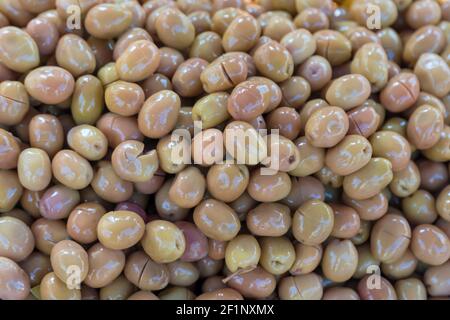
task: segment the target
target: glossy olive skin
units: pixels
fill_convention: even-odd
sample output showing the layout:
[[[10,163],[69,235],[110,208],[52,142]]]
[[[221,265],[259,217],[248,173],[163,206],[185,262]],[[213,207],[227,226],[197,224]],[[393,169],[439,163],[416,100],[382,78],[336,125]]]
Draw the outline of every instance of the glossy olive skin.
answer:
[[[182,231],[174,224],[170,222],[161,220],[154,220],[146,225],[144,234],[141,241],[142,246],[146,253],[155,261],[159,263],[167,263],[175,261],[183,255],[186,247],[186,240]]]
[[[216,126],[229,118],[229,115],[227,109],[227,105],[229,94],[222,92],[215,92],[204,97],[198,100],[194,105],[192,109],[192,121],[202,121],[202,128],[207,129]]]
[[[345,193],[358,200],[364,200],[376,195],[385,187],[390,183],[393,178],[392,165],[389,160],[382,158],[372,158],[365,167],[349,175],[344,177],[343,186]]]
[[[432,194],[424,190],[418,190],[410,196],[402,200],[402,207],[404,215],[411,223],[416,225],[426,223],[432,223],[436,220],[438,215],[436,209],[435,203],[435,199]]]
[[[411,249],[414,254],[419,260],[431,265],[437,266],[442,264],[448,260],[450,253],[450,243],[449,239],[445,233],[437,227],[429,224],[423,224],[418,226],[413,230],[411,242]]]
[[[440,138],[438,142],[432,147],[422,151],[426,158],[427,158],[434,161],[443,162],[449,157],[448,149],[450,133],[450,127],[445,125],[443,130],[442,130]]]
[[[253,119],[266,111],[270,107],[271,99],[269,88],[267,87],[273,83],[268,84],[259,79],[255,79],[254,81],[249,80],[241,83],[234,88],[228,100],[227,110],[234,120],[242,120],[247,121]]]
[[[448,80],[448,76],[450,69],[444,60],[439,56],[435,54],[425,54],[421,56],[416,65],[414,70],[423,85],[422,84],[422,89],[438,97],[442,97],[449,93],[450,88],[450,84]],[[426,83],[428,83],[434,84],[432,85]]]
[[[0,287],[0,296],[2,300],[24,300],[29,295],[30,287],[30,281],[27,274],[15,262],[8,258],[4,257],[0,257],[0,278],[2,279]]]
[[[52,249],[50,257],[52,267],[54,272],[57,277],[65,283],[69,283],[70,278],[72,273],[72,268],[75,266],[79,272],[79,278],[76,280],[75,285],[79,284],[86,278],[88,271],[88,255],[86,251],[77,243],[71,240],[64,240],[57,243]]]
[[[0,50],[0,58],[5,65],[10,69],[19,72],[26,72],[38,66],[40,61],[38,48],[32,37],[24,31],[16,27],[9,26],[1,29],[0,36],[1,43]]]
[[[146,136],[152,138],[161,138],[172,130],[175,126],[180,108],[180,100],[178,96],[174,91],[164,90],[153,95],[148,99],[147,99],[138,116],[138,120],[139,130]],[[169,112],[165,111],[166,107]]]
[[[30,105],[28,96],[26,88],[21,82],[15,81],[11,81],[7,80],[0,83],[0,124],[5,125],[18,125],[26,117],[27,113],[30,109]]]
[[[292,57],[289,51],[281,45],[276,42],[271,41],[261,46],[254,52],[253,57],[257,70],[264,76],[276,82],[281,82],[288,79],[293,74],[294,68],[294,62]]]
[[[222,3],[215,3],[213,8],[213,12],[216,12],[212,16],[212,26],[211,24],[212,31],[216,32],[221,35],[223,34],[230,23],[239,15],[245,14],[245,11],[240,9],[244,6],[240,2],[237,7],[228,7]]]
[[[46,104],[58,104],[68,99],[74,91],[75,83],[73,76],[66,70],[62,68],[46,66],[37,68],[28,73],[24,81],[25,86],[29,94],[34,98]]]
[[[394,173],[394,177],[389,186],[392,193],[397,196],[402,197],[407,197],[414,193],[420,187],[421,179],[419,169],[416,164],[412,161],[410,161],[405,169],[398,171]]]
[[[194,40],[195,34],[195,30],[193,25],[187,17],[180,11],[173,9],[168,9],[161,12],[156,19],[155,23],[156,31],[158,36],[164,44],[170,47],[180,50],[184,49],[190,46]]]
[[[209,169],[206,177],[207,189],[216,199],[226,202],[232,202],[241,196],[248,186],[249,178],[249,172],[246,166],[230,164],[216,164]]]
[[[427,25],[420,28],[413,33],[408,39],[405,44],[403,52],[403,59],[408,62],[413,63],[417,61],[422,54],[427,53],[437,53],[441,51],[444,47],[446,42],[444,36],[443,32],[440,28],[431,25]]]
[[[288,207],[284,205],[276,203],[262,203],[255,208],[248,212],[246,219],[246,225],[253,234],[259,236],[271,236],[275,237],[284,235],[289,229],[291,225],[291,220],[290,211]]]
[[[105,135],[96,127],[89,125],[86,124],[72,127],[67,134],[67,142],[71,149],[75,151],[86,159],[92,161],[100,160],[106,155],[108,147],[108,141]]]
[[[227,288],[223,288],[225,289],[219,289],[211,292],[205,293],[202,294],[197,297],[196,300],[243,300],[243,296],[237,291],[233,289]]]
[[[36,248],[40,251],[45,254],[50,255],[52,249],[55,244],[65,239],[70,238],[66,230],[66,226],[64,222],[60,220],[51,220],[43,218],[40,218],[33,223],[31,227],[32,232],[35,239]]]
[[[321,279],[318,275],[314,273],[292,277],[291,276],[283,278],[280,282],[278,289],[278,294],[281,299],[286,300],[321,300],[323,293],[323,288],[321,283]]]
[[[390,79],[388,83],[380,93],[380,101],[385,108],[389,111],[394,112],[401,112],[405,110],[414,104],[418,97],[420,88],[419,87],[419,81],[415,74],[405,72],[397,75]]]
[[[59,279],[54,272],[49,272],[42,280],[39,288],[40,290],[40,296],[42,300],[81,300],[81,293],[79,289],[69,289],[66,284],[66,283]]]
[[[121,275],[111,283],[104,287],[99,290],[99,300],[125,300],[135,292],[136,288],[125,276]]]
[[[396,282],[395,287],[399,300],[426,300],[427,296],[426,290],[425,286],[421,280],[412,278],[401,280]]]
[[[267,120],[267,127],[270,129],[279,129],[279,134],[286,138],[293,140],[299,135],[301,128],[301,119],[299,114],[294,108],[288,107],[278,107],[267,115],[266,122]],[[283,99],[292,99],[291,102],[295,104],[302,100],[302,93],[297,91],[296,85],[298,84],[301,86],[301,82],[305,80],[300,80],[297,84],[293,83],[292,87],[284,82],[281,87],[283,94]],[[291,94],[298,95],[294,97]],[[292,101],[293,100],[297,100],[296,102]],[[296,83],[296,80],[292,81]],[[287,86],[283,86],[284,83]],[[286,97],[287,94],[290,97]],[[289,91],[288,93],[285,91]]]
[[[93,170],[89,162],[85,159],[75,152],[71,150],[61,150],[53,157],[52,162],[52,171],[55,178],[60,182],[66,186],[76,190],[82,189],[88,186],[91,182],[93,178]]]
[[[334,147],[326,151],[325,164],[334,172],[340,175],[345,176],[350,174],[364,167],[369,161],[372,155],[372,146],[367,139],[358,135],[347,135],[343,140]]]
[[[154,295],[152,292],[148,291],[138,291],[129,296],[127,300],[159,300],[158,296]]]
[[[193,218],[194,222],[199,229],[208,237],[215,240],[226,241],[233,239],[237,234],[241,225],[239,219],[234,210],[224,203],[213,199],[209,199],[202,202],[194,209]]]
[[[102,160],[97,163],[97,168],[91,183],[91,186],[95,192],[100,198],[113,203],[117,203],[128,200],[132,196],[133,190],[133,185],[131,182],[121,179],[115,172],[110,162]]]
[[[351,278],[356,271],[358,259],[358,253],[353,243],[349,240],[345,240],[341,241],[337,240],[332,240],[326,247],[323,254],[322,265],[322,269],[326,277],[331,280],[337,282],[342,282]]]
[[[138,251],[131,254],[126,263],[124,273],[128,280],[142,290],[158,290],[167,286],[169,281],[169,272],[166,265],[157,263],[152,260],[142,251]]]
[[[314,112],[306,123],[305,130],[305,135],[311,144],[316,147],[329,148],[334,146],[342,140],[347,132],[349,127],[349,122],[347,114],[341,108],[335,107],[324,107]]]
[[[296,145],[300,155],[299,159],[300,159],[298,166],[293,170],[289,172],[291,176],[302,177],[308,176],[318,171],[323,167],[325,160],[325,149],[320,147],[315,147],[309,142],[307,137],[300,137],[294,141]]]
[[[98,288],[105,287],[116,279],[122,271],[125,265],[125,256],[123,252],[118,250],[112,250],[105,247],[102,244],[98,243],[88,249],[89,265],[89,271],[84,282],[92,288]]]
[[[114,82],[119,80],[118,72],[117,71],[115,62],[109,62],[100,68],[97,74],[98,78],[104,86]]]
[[[313,38],[311,33],[305,29],[298,29],[288,33],[284,35],[280,42],[288,50],[292,56],[294,64],[299,65],[315,52],[316,48],[316,43]]]
[[[61,151],[64,141],[64,136],[63,129],[61,123],[58,118],[52,115],[40,114],[32,118],[29,124],[29,134],[30,144],[32,147],[39,148],[47,152],[50,157],[53,157],[60,149]]]
[[[180,261],[176,261],[169,264],[168,265],[170,276],[170,282],[172,285],[185,287],[191,285],[197,281],[199,277],[199,272],[196,268],[194,264],[187,262]]]
[[[105,101],[106,105],[110,111],[124,116],[132,116],[138,113],[144,102],[145,97],[144,90],[138,85],[130,82],[122,81],[117,81],[108,85],[105,91]]]
[[[392,262],[401,257],[406,250],[410,242],[411,234],[411,229],[405,218],[392,214],[386,214],[384,217],[377,221],[373,227],[371,235],[371,249],[374,257],[383,262],[387,263]]]
[[[378,127],[381,122],[381,118],[380,116],[373,107],[362,105],[362,106],[355,108],[351,110],[347,113],[349,120],[349,127],[348,134],[358,134],[363,136],[367,138],[376,131]]]
[[[95,70],[96,64],[94,53],[86,41],[77,35],[67,34],[58,41],[55,54],[58,65],[72,73],[75,78],[83,74],[91,73]]]
[[[146,79],[154,73],[158,67],[160,62],[160,55],[157,47],[151,42],[147,40],[139,40],[130,44],[126,49],[119,57],[116,62],[116,68],[118,76],[122,80],[132,82],[137,82]]]
[[[352,108],[360,105],[369,98],[371,90],[369,81],[363,76],[359,74],[349,74],[334,80],[327,89],[326,94],[326,100],[331,104],[329,105],[338,106],[344,108],[344,110],[348,110]]]
[[[0,151],[0,163],[1,161],[0,168],[3,169],[12,169],[17,166],[18,158],[21,152],[20,146],[18,141],[14,137],[14,136],[4,129],[0,129],[0,140],[2,147]]]
[[[407,277],[413,274],[418,264],[418,259],[414,256],[410,250],[407,250],[402,257],[391,263],[383,263],[381,266],[383,273],[391,278],[395,279],[399,279]]]
[[[127,10],[123,10],[121,6],[117,4],[108,4],[98,4],[88,11],[84,24],[87,31],[94,36],[101,39],[111,39],[116,37],[122,33],[131,25],[132,19],[131,11]]]
[[[354,58],[351,64],[351,71],[354,73],[358,73],[364,75],[369,81],[373,87],[374,92],[380,89],[387,83],[388,79],[388,69],[387,56],[383,48],[380,44],[374,43],[369,42],[360,47],[356,53]]]
[[[207,257],[204,258],[196,262],[196,266],[200,273],[201,278],[202,277],[207,277],[218,274],[220,270],[224,267],[224,260],[214,260],[207,256]]]
[[[268,297],[272,294],[275,289],[275,283],[276,285],[275,277],[260,267],[258,267],[251,271],[246,273],[233,275],[227,282],[228,286],[240,292],[244,297],[249,298],[264,298]]]
[[[117,146],[122,142],[129,140],[144,141],[144,135],[139,130],[137,121],[135,117],[126,117],[111,113],[104,113],[98,120],[96,124],[97,128],[105,135],[108,141],[109,146],[113,148]]]
[[[305,60],[297,69],[296,74],[306,79],[310,84],[312,91],[316,91],[322,89],[332,78],[332,68],[328,60],[318,55],[313,55]]]
[[[448,285],[448,281],[444,280],[449,278],[448,277],[450,269],[449,270],[450,263],[446,262],[440,266],[435,266],[428,269],[425,273],[424,278],[424,282],[427,286],[427,292],[432,296],[443,296],[447,295],[450,291],[450,287]]]
[[[449,215],[450,217],[450,205],[449,207],[450,201],[450,187],[446,186],[439,194],[436,200],[436,209],[438,213],[444,220],[448,221],[450,220]]]
[[[143,152],[145,146],[142,142],[134,140],[129,140],[121,143],[115,148],[111,156],[111,162],[115,171],[122,179],[133,182],[144,182],[151,179],[158,168],[159,162],[158,162],[156,150],[153,150],[146,153]]]
[[[417,149],[428,149],[434,146],[439,141],[440,135],[444,127],[444,119],[442,113],[436,108],[429,105],[422,105],[413,112],[408,121],[407,132],[408,138]]]
[[[263,268],[267,271],[275,275],[279,275],[284,273],[291,269],[295,260],[295,249],[292,243],[285,237],[265,237],[260,239],[261,249],[261,254],[260,263]]]
[[[201,174],[200,170],[194,167],[188,167],[182,171],[177,174],[169,190],[169,199],[182,208],[192,208],[196,206],[202,200],[206,187],[206,182],[204,176]],[[195,185],[191,185],[191,181],[196,181]]]
[[[183,221],[179,221],[174,224],[183,232],[184,238],[185,236],[186,247],[183,254],[180,259],[181,261],[186,262],[194,262],[204,258],[208,253],[211,257],[209,250],[210,240],[192,223]]]
[[[273,175],[263,175],[262,170],[256,169],[251,174],[249,184],[247,190],[251,197],[256,200],[262,202],[273,202],[281,200],[289,194],[291,187],[291,181],[287,173],[280,171]]]
[[[0,228],[2,236],[2,244],[0,247],[0,252],[1,256],[12,260],[16,262],[22,261],[30,255],[33,249],[35,242],[34,237],[29,227],[25,223],[18,219],[10,217],[0,217]]]
[[[222,54],[223,50],[221,42],[221,37],[217,33],[210,31],[203,31],[205,32],[198,33],[190,49],[189,54],[190,57],[198,57],[203,59],[209,62],[211,62]]]
[[[370,141],[373,149],[373,155],[376,157],[382,157],[390,161],[392,167],[392,171],[397,171],[405,169],[408,163],[411,156],[411,150],[409,142],[402,136],[392,131],[378,131],[370,137]],[[389,148],[386,147],[389,145]]]
[[[94,124],[99,119],[104,107],[103,96],[103,87],[101,82],[97,77],[90,75],[86,75],[79,77],[75,83],[75,86],[71,104],[71,110],[73,118],[76,124]]]
[[[250,73],[249,67],[238,53],[226,53],[212,61],[203,71],[200,76],[204,91],[210,93],[222,91],[229,89],[247,79],[248,74]]]
[[[227,267],[231,272],[235,272],[239,270],[244,270],[249,269],[256,267],[261,257],[261,247],[256,238],[250,235],[238,235],[228,243],[225,252],[225,263]]]
[[[1,0],[0,5],[0,257],[0,300],[127,300],[259,299],[304,300],[441,300],[450,295],[450,125],[450,6],[446,0],[375,0],[371,1],[293,0],[154,0],[150,1],[56,0]],[[76,289],[70,288],[72,266],[80,270]],[[379,9],[379,22],[367,9]]]
[[[255,18],[249,15],[242,15],[233,20],[227,28],[223,36],[222,41],[222,45],[226,52],[235,51],[241,51],[245,52],[249,50],[256,42],[261,32],[261,29],[259,24]]]
[[[301,243],[297,243],[295,246],[295,260],[290,270],[289,271],[291,275],[296,275],[307,274],[315,270],[319,265],[321,261],[323,252],[321,245],[305,245]]]
[[[448,181],[448,171],[446,167],[443,163],[439,162],[432,161],[426,160],[419,160],[418,163],[418,168],[420,172],[420,180],[421,188],[431,192],[435,192],[439,191],[446,186],[446,182]]]
[[[80,204],[73,209],[70,214],[67,221],[67,231],[71,238],[80,243],[91,243],[97,240],[97,224],[101,218],[106,212],[102,205],[92,202],[86,202],[81,204]]]
[[[102,216],[97,226],[97,233],[99,241],[106,247],[110,249],[119,250],[125,249],[130,247],[137,243],[142,237],[144,233],[144,222],[140,216],[133,212],[129,211],[111,211]]]
[[[360,300],[360,298],[358,294],[353,289],[345,287],[333,287],[326,290],[325,290],[323,295],[322,300]]]
[[[288,172],[296,169],[300,162],[300,154],[298,150],[296,145],[290,140],[278,134],[271,134],[267,136],[266,135],[268,151],[268,155],[269,159],[266,159],[264,163],[266,166],[270,168],[277,165],[279,171]]]
[[[395,289],[387,279],[383,277],[380,278],[380,289],[374,289],[369,286],[370,281],[368,281],[369,275],[362,278],[358,284],[357,290],[361,300],[397,300],[397,295]]]
[[[17,172],[22,185],[29,190],[34,191],[40,191],[46,188],[50,182],[52,176],[51,171],[51,167],[50,160],[46,152],[40,149],[36,148],[30,148],[23,150],[18,159],[17,165],[18,165]]]
[[[331,234],[333,236],[339,238],[347,239],[351,238],[357,234],[360,228],[360,217],[355,209],[341,204],[332,203],[330,205],[334,212],[334,221],[333,230]]]
[[[358,214],[362,219],[370,221],[379,219],[381,217],[387,212],[388,208],[388,199],[384,193],[380,193],[370,198],[364,200],[360,200],[354,199],[350,197],[344,193],[342,197],[343,203],[351,207],[356,210]]]
[[[316,245],[322,243],[331,233],[334,221],[333,209],[321,200],[308,200],[301,205],[297,210],[294,215],[292,223],[292,231],[295,238],[302,243],[308,245]]]
[[[31,287],[39,285],[43,277],[52,270],[50,259],[48,256],[38,251],[34,251],[33,253],[28,256],[26,260],[25,260],[20,263],[20,267],[26,272],[29,278]]]
[[[0,196],[0,212],[7,212],[14,208],[14,207],[20,199],[23,192],[23,188],[20,183],[18,176],[15,171],[11,170],[0,170],[1,186],[2,186]]]
[[[174,90],[182,97],[194,97],[200,95],[203,91],[201,79],[201,75],[203,71],[204,71],[208,64],[206,60],[199,58],[190,58],[179,65],[175,73],[172,78],[172,82]]]
[[[316,45],[317,47],[316,52],[323,57],[327,58],[332,66],[336,66],[341,64],[345,62],[350,58],[351,54],[351,45],[350,41],[341,34],[336,31],[328,30],[322,30],[315,33],[314,37],[316,41]]]

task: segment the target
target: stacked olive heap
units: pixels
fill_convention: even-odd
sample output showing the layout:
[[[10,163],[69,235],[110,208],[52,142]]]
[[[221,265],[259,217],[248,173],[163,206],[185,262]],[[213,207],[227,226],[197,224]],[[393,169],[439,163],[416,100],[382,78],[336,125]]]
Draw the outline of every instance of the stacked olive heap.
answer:
[[[444,298],[450,296],[450,67],[450,0],[357,0],[340,3],[327,0],[151,0],[1,0],[0,13],[0,299],[413,299]],[[175,161],[173,154],[181,142],[171,135],[176,128],[194,134],[194,121],[200,122],[203,131],[192,137],[192,164]],[[265,175],[261,169],[273,163],[253,153],[261,148],[273,156],[278,149],[278,171]],[[224,131],[242,129],[254,138],[243,144],[227,137]],[[236,146],[244,155],[240,161],[220,163]],[[213,141],[223,142],[223,149],[206,148]]]

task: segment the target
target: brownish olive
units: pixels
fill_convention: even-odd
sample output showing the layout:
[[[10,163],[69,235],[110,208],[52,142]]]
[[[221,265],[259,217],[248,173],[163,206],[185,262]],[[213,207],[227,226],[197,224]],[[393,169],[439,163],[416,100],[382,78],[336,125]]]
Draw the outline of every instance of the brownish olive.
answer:
[[[256,236],[267,236],[276,237],[284,235],[289,229],[291,225],[291,219],[289,207],[278,203],[262,203],[250,211],[249,212],[246,218],[246,224],[249,230]]]
[[[206,236],[212,239],[222,241],[227,241],[235,238],[240,229],[241,225],[238,217],[232,208],[222,202],[212,199],[207,199],[202,202],[194,209],[193,218],[195,224]]]
[[[388,214],[376,222],[372,230],[370,243],[373,256],[382,262],[388,263],[393,262],[405,253],[409,245],[411,237],[411,229],[407,221],[404,217],[393,214]]]
[[[140,241],[144,234],[144,221],[139,215],[131,211],[111,211],[102,216],[97,225],[97,235],[100,242],[107,248],[117,250],[127,249]]]
[[[321,200],[308,200],[301,205],[297,210],[294,215],[292,223],[292,231],[295,238],[302,243],[306,245],[317,245],[325,241],[332,232],[334,221],[333,209]]]
[[[164,262],[170,262],[174,261],[184,253],[186,244],[184,235],[178,227],[169,222],[155,220],[149,223],[146,228],[146,232],[143,237],[142,244],[144,249],[155,261],[163,263]]]
[[[139,113],[138,120],[139,130],[146,136],[152,138],[160,138],[167,134],[175,127],[179,113],[181,105],[180,99],[175,92],[168,90],[164,90],[156,93],[146,100],[142,108]]]

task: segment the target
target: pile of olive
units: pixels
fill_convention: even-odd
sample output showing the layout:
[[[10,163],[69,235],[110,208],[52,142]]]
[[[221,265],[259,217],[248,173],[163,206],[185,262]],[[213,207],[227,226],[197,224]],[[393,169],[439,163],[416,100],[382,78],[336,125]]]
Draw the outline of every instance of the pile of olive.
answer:
[[[450,289],[450,2],[446,0],[101,0],[0,0],[0,299],[400,299],[449,298]],[[188,161],[180,162],[173,157],[182,142],[172,135],[182,130],[192,136]],[[243,130],[250,139],[241,141],[229,137],[226,132]],[[378,6],[373,16],[367,6]],[[219,140],[219,147],[207,147]],[[277,170],[267,171],[276,162]]]

